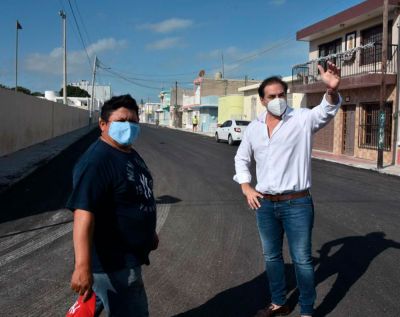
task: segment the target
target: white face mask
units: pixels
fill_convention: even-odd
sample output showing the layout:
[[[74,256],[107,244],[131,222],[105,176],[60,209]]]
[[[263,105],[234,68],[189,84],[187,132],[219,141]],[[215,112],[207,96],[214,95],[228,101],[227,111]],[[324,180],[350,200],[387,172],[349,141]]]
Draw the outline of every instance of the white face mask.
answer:
[[[287,103],[285,99],[283,98],[275,98],[267,103],[267,111],[276,116],[280,116],[285,112],[287,107]]]

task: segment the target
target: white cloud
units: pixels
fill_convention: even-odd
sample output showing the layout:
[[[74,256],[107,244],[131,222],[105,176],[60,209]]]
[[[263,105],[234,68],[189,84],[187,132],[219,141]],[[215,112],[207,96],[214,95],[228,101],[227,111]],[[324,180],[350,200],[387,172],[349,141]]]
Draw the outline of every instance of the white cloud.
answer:
[[[62,73],[62,69],[63,49],[59,47],[54,49],[48,54],[35,53],[28,55],[24,62],[25,69],[32,72],[45,74],[58,75]],[[67,51],[67,71],[71,74],[86,74],[88,70],[89,66],[87,59],[86,53],[83,49],[79,51]],[[128,43],[124,40],[117,40],[113,38],[105,38],[107,39],[102,39],[92,44],[87,47],[87,53],[91,59],[96,54],[107,51],[125,48]]]
[[[136,27],[139,29],[148,29],[158,33],[167,33],[172,32],[176,30],[183,29],[189,27],[193,25],[193,21],[188,19],[184,19],[172,18],[159,22],[160,23],[138,25],[140,26]]]
[[[169,37],[171,38],[167,38],[148,44],[146,47],[147,49],[152,50],[163,50],[175,47],[182,47],[182,46],[181,42],[180,44],[181,38],[177,37]]]
[[[269,3],[273,5],[279,6],[285,4],[286,2],[286,0],[270,0]]]

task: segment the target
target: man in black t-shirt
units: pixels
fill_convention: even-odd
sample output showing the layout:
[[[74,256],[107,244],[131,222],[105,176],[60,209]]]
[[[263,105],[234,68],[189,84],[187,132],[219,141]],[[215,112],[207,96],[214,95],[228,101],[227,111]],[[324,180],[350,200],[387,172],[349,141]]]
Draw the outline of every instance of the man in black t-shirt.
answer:
[[[103,105],[99,122],[101,135],[82,156],[73,171],[73,189],[66,206],[74,212],[74,221],[73,236],[75,256],[75,267],[71,280],[71,288],[84,297],[84,301],[90,298],[93,290],[96,294],[96,317],[104,308],[109,316],[148,316],[147,298],[141,275],[141,264],[149,264],[148,254],[158,246],[158,237],[155,231],[156,225],[156,205],[152,190],[153,182],[151,175],[145,163],[132,146],[140,132],[137,102],[129,94],[112,98]]]

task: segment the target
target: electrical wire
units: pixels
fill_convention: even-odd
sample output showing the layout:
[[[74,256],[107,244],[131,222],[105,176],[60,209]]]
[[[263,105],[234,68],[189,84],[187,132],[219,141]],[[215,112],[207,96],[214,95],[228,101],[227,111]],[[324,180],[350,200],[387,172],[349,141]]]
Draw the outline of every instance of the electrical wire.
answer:
[[[81,33],[80,28],[78,23],[72,6],[70,0],[67,0],[73,16],[78,32],[79,36],[85,52],[88,60],[89,68],[91,68],[91,60],[87,51],[87,49]]]

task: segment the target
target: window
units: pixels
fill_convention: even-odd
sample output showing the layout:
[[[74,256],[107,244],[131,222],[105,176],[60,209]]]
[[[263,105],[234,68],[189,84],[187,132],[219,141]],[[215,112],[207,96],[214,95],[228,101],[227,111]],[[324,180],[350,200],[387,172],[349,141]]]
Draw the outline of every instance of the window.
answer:
[[[381,24],[361,31],[361,45],[365,45],[369,43],[375,43],[375,47],[370,48],[362,50],[360,63],[363,65],[375,63],[381,61],[382,55],[382,45],[383,29],[383,25]],[[389,21],[388,24],[388,59],[391,60],[392,58],[392,51],[391,47],[392,41],[392,21]]]
[[[322,57],[338,53],[342,51],[342,39],[340,38],[331,42],[325,43],[319,46],[319,57]],[[326,62],[319,62],[319,64],[326,68]],[[336,59],[334,59],[330,60],[334,63],[336,63]]]
[[[236,121],[236,125],[241,126],[246,126],[251,122],[249,121]]]
[[[226,122],[225,127],[231,127],[232,125],[232,120],[231,122],[230,120]]]
[[[361,148],[378,149],[378,142],[379,120],[379,116],[380,108],[379,103],[370,103],[368,104],[363,104],[361,108],[360,118],[359,133],[359,147]],[[384,150],[389,151],[391,150],[391,141],[392,119],[392,103],[387,103],[385,109],[385,115],[386,113],[385,123]]]

